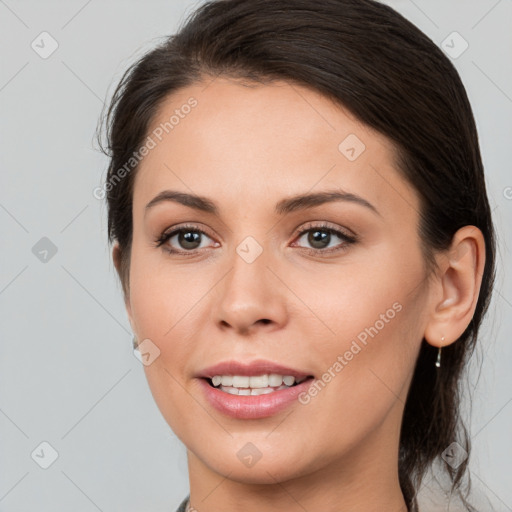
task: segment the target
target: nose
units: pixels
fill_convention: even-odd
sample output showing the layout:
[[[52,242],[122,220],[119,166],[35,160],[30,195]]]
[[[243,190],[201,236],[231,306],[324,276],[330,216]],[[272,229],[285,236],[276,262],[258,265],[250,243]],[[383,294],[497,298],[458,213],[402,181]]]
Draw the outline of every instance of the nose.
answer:
[[[216,294],[213,307],[214,320],[219,329],[226,331],[231,330],[239,334],[247,335],[262,330],[269,332],[283,328],[289,319],[286,304],[285,289],[275,275],[275,271],[270,270],[267,265],[271,263],[266,250],[257,259],[249,263],[235,252],[233,256],[230,270],[216,288]]]

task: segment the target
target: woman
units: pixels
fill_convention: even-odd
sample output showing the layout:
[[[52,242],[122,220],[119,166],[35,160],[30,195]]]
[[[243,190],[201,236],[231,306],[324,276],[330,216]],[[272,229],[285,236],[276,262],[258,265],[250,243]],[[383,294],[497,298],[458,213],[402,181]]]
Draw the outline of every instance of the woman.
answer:
[[[242,510],[416,511],[423,476],[437,460],[467,509],[475,510],[459,489],[468,466],[470,446],[459,412],[459,380],[476,343],[479,327],[489,303],[494,279],[495,240],[474,119],[467,95],[455,68],[430,39],[391,8],[371,0],[221,0],[202,4],[176,35],[148,53],[126,72],[115,92],[107,117],[110,164],[106,183],[109,235],[127,311],[152,394],[167,423],[187,447],[190,493],[178,510],[219,511]]]

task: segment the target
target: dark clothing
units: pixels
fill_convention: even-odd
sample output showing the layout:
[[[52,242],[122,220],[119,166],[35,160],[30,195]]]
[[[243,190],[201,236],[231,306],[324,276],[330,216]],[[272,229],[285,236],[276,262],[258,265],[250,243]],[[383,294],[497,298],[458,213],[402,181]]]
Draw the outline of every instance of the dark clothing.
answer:
[[[175,511],[178,512],[185,512],[186,510],[189,498],[189,494],[182,502],[179,506],[179,508]]]

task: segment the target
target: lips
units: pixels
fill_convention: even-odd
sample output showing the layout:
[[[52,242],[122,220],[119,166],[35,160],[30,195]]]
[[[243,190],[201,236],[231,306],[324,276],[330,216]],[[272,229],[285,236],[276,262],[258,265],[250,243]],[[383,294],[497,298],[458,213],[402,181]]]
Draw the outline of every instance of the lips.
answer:
[[[307,371],[289,367],[265,360],[257,360],[245,363],[231,360],[219,363],[204,369],[196,376],[205,399],[208,404],[219,412],[236,419],[257,419],[272,416],[294,405],[298,400],[298,396],[309,388],[314,379],[313,375]],[[248,397],[248,388],[244,389],[245,393],[242,396],[242,390],[249,379],[255,378],[260,387],[267,384],[261,382],[258,376],[263,376],[263,380],[272,376],[283,376],[294,377],[296,382],[292,385],[267,388],[264,394],[253,392],[258,390],[258,384]],[[240,394],[234,393],[235,389],[222,386],[218,388],[213,386],[212,378],[216,376],[235,376],[233,384],[244,382],[238,390]],[[269,381],[269,386],[273,385]]]

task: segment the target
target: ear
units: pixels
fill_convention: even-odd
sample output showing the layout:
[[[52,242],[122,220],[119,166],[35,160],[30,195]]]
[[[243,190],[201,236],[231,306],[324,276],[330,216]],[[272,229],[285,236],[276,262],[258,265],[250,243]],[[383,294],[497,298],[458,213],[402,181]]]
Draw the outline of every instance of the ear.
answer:
[[[113,247],[112,254],[113,262],[119,277],[121,281],[121,266],[122,252],[117,241]],[[130,299],[129,292],[123,289],[123,293],[125,306],[130,324],[134,333],[136,332],[133,320]]]
[[[439,272],[432,285],[432,293],[429,316],[424,336],[427,342],[433,346],[440,347],[453,343],[462,335],[471,321],[475,310],[479,294],[485,262],[485,242],[482,232],[476,226],[464,226],[455,233],[450,249],[441,257]]]

